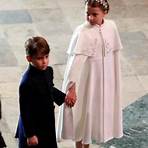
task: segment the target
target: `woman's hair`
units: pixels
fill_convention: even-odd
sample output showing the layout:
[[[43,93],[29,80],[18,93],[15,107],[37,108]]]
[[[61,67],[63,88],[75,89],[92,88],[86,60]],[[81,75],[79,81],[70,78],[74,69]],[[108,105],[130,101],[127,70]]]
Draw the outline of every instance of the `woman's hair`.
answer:
[[[99,7],[103,12],[108,13],[109,9],[109,4],[107,0],[85,0],[85,4],[92,7]]]
[[[46,40],[42,37],[37,36],[35,37],[30,38],[25,42],[25,46],[26,54],[27,56],[31,56],[31,57],[39,55],[44,55],[49,54],[50,50],[50,48]]]

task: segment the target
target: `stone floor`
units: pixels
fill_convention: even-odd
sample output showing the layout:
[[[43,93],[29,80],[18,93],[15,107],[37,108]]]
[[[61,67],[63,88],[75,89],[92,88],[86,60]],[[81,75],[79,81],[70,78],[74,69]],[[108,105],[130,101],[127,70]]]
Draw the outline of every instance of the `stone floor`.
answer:
[[[84,21],[84,4],[83,0],[28,0],[13,0],[9,1],[5,0],[1,0],[0,3],[0,78],[0,97],[2,101],[2,105],[3,117],[0,124],[0,128],[7,144],[9,148],[17,148],[17,142],[14,138],[14,135],[19,113],[18,102],[18,86],[21,75],[28,63],[25,60],[24,43],[28,37],[39,35],[44,36],[48,41],[51,47],[50,63],[54,68],[55,78],[54,82],[57,87],[61,88],[62,81],[67,57],[66,56],[66,51],[70,38],[75,27]],[[110,11],[107,17],[108,18],[114,19],[117,24],[121,37],[124,48],[122,51],[121,60],[122,65],[123,95],[124,129],[125,133],[123,138],[119,140],[112,140],[100,146],[106,148],[147,148],[148,146],[148,102],[147,103],[148,98],[147,94],[148,90],[148,61],[147,63],[148,55],[148,1],[144,0],[110,0]],[[73,142],[69,141],[63,141],[59,144],[59,148],[73,148],[74,146]],[[98,148],[98,145],[92,144],[91,148]],[[56,109],[56,116],[58,113],[58,109]]]

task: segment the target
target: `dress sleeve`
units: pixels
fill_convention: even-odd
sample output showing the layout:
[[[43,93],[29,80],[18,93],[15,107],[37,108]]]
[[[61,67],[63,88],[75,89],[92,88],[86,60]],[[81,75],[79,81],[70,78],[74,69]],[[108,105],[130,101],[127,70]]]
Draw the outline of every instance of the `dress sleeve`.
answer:
[[[67,54],[70,55],[68,56],[73,55],[75,46],[78,38],[78,29],[76,28],[72,35],[69,45],[67,52]]]
[[[123,48],[120,37],[119,32],[118,30],[115,22],[113,22],[114,32],[115,33],[114,40],[114,50],[117,51],[123,49]]]
[[[94,49],[92,44],[91,41],[90,43],[91,39],[89,39],[90,35],[88,32],[87,28],[83,27],[84,26],[80,26],[78,27],[77,27],[72,36],[68,51],[67,52],[69,56],[68,55],[68,59],[65,71],[63,84],[62,89],[65,92],[67,92],[68,89],[72,83],[75,83],[77,88],[79,80],[80,76],[81,78],[81,73],[85,62],[87,58],[94,55]]]

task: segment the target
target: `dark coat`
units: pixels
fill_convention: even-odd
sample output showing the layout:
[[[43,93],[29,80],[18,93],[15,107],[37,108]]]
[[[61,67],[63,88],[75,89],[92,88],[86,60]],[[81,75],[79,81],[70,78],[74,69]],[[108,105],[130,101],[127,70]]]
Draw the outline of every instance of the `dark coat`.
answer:
[[[6,147],[6,145],[1,133],[1,130],[0,133],[0,148],[2,148]],[[1,103],[1,99],[0,101],[0,119],[2,118],[2,114]]]
[[[5,141],[4,140],[1,134],[1,131],[0,133],[0,148],[2,148],[6,147]]]
[[[2,110],[1,103],[1,99],[0,101],[0,120],[2,117]]]
[[[57,148],[56,138],[55,131],[55,127],[54,106],[54,102],[59,105],[63,103],[65,98],[65,94],[59,90],[54,87],[53,80],[53,70],[50,66],[45,70],[41,71],[30,65],[26,72],[24,73],[19,89],[19,95],[20,113],[20,117],[16,136],[19,138],[20,142],[20,148],[26,148],[26,137],[32,137],[33,135],[37,135],[39,142],[40,148]]]

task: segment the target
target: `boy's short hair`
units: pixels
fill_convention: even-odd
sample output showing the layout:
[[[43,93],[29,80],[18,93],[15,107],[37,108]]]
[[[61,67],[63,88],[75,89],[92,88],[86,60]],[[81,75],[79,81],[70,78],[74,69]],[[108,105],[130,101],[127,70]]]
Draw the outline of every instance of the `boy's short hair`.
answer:
[[[46,40],[42,37],[37,36],[35,37],[30,38],[25,42],[25,46],[26,54],[27,56],[31,56],[31,57],[39,55],[44,55],[49,54],[50,50],[50,48]]]

